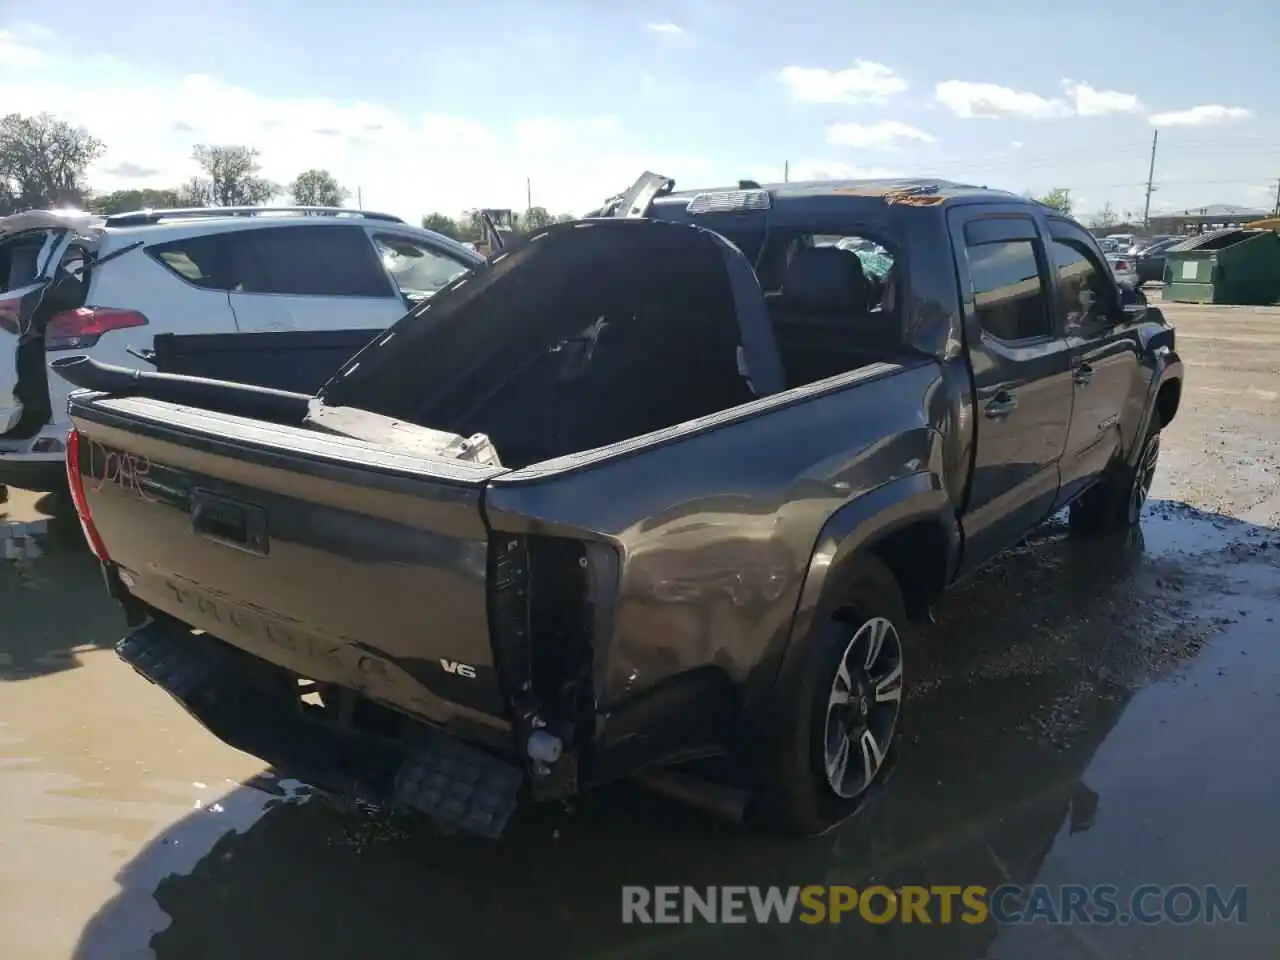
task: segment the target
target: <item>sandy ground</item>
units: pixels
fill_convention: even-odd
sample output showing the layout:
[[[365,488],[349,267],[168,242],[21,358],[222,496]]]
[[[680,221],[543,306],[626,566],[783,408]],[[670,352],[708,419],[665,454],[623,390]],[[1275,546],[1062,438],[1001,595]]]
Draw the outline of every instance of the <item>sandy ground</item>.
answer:
[[[552,957],[851,956],[952,958],[1275,957],[1280,951],[1280,873],[1277,869],[1280,700],[1280,310],[1161,305],[1178,327],[1178,349],[1189,367],[1183,408],[1166,436],[1161,470],[1141,532],[1122,548],[1081,543],[1053,523],[943,603],[923,645],[910,722],[892,778],[867,814],[824,838],[801,842],[744,834],[625,787],[603,792],[570,810],[536,810],[524,816],[500,846],[486,845],[393,820],[341,818],[256,762],[215,742],[164,695],[135,676],[109,649],[123,625],[65,507],[15,490],[0,520],[0,960],[306,956],[348,958]],[[639,927],[619,923],[621,884],[864,884],[895,883],[1248,885],[1247,924],[1006,928],[983,926]]]

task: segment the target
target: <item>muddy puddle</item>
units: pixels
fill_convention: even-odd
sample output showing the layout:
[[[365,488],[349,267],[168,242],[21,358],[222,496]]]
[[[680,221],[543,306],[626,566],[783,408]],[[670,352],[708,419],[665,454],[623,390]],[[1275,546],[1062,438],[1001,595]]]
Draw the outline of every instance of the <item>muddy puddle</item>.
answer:
[[[1082,543],[1054,521],[947,598],[917,644],[913,693],[893,774],[862,817],[819,839],[794,841],[740,831],[622,785],[571,806],[528,810],[499,846],[442,834],[430,826],[377,814],[341,816],[298,785],[211,740],[179,708],[120,664],[108,648],[123,628],[74,525],[53,517],[36,527],[0,523],[0,601],[6,637],[0,669],[0,918],[8,933],[0,957],[175,958],[258,956],[475,958],[511,954],[551,957],[823,957],[1009,958],[1275,956],[1280,877],[1274,869],[1280,780],[1280,630],[1280,531],[1158,500],[1124,543]],[[619,922],[622,884],[870,884],[1117,883],[1250,885],[1250,923],[1227,927],[869,926],[858,921],[820,927],[624,926]]]

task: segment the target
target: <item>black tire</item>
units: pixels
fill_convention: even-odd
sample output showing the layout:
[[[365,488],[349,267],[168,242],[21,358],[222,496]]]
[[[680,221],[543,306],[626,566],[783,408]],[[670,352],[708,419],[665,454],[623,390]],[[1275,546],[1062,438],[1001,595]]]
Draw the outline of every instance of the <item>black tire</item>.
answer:
[[[1126,465],[1114,471],[1071,504],[1069,512],[1070,530],[1081,535],[1092,536],[1130,529],[1140,522],[1142,509],[1145,504],[1158,462],[1160,447],[1160,430],[1154,425],[1145,438],[1133,466]]]
[[[824,832],[858,812],[877,789],[891,765],[904,700],[903,667],[907,649],[909,623],[899,585],[890,570],[876,558],[858,559],[841,577],[841,583],[815,619],[800,661],[781,677],[779,724],[771,750],[769,781],[765,788],[765,814],[787,833],[810,835]],[[847,724],[853,731],[861,721],[864,731],[873,733],[874,752],[857,733],[844,732],[849,763],[868,757],[878,761],[868,781],[864,767],[846,765],[845,796],[837,792],[826,770],[827,748]],[[889,624],[872,670],[852,678],[874,643],[869,625]],[[847,661],[852,679],[850,703],[830,706],[841,664]],[[877,678],[893,672],[896,656],[896,699],[881,703],[874,693]],[[891,694],[892,678],[880,686],[883,694]]]

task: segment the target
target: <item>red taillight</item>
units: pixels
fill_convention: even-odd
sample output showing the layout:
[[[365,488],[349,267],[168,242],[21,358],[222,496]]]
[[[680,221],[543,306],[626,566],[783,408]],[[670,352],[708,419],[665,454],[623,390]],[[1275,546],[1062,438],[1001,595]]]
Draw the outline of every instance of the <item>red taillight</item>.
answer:
[[[107,562],[109,558],[102,540],[94,524],[88,507],[81,467],[81,436],[73,427],[67,434],[65,461],[68,483],[73,502],[85,537],[96,557],[102,562]]]
[[[1127,271],[1129,267],[1128,261],[1124,260],[1117,260],[1115,263],[1115,269],[1122,271]]]
[[[145,326],[148,322],[145,316],[139,312],[125,309],[102,307],[81,307],[56,314],[49,321],[45,329],[45,349],[49,351],[90,348],[94,346],[103,334],[116,330]]]

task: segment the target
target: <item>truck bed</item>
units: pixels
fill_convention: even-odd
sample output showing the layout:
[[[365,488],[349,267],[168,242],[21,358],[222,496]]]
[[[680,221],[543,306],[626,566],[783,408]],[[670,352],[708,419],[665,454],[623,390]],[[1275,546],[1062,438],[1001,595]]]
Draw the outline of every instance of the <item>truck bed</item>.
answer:
[[[258,333],[216,334],[164,334],[154,337],[155,368],[161,372],[238,382],[313,395],[352,357],[382,331],[363,328],[350,330],[304,330]]]

